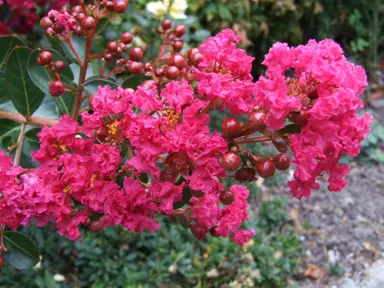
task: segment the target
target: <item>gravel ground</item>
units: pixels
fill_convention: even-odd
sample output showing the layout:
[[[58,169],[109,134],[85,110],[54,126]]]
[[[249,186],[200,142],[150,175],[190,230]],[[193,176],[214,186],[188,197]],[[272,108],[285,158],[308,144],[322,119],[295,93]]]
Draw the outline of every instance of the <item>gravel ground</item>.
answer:
[[[378,269],[371,271],[369,267],[381,260],[384,254],[384,165],[369,167],[355,167],[351,170],[348,187],[339,193],[331,193],[324,187],[319,191],[314,191],[310,199],[297,200],[291,198],[286,187],[268,189],[263,193],[283,196],[289,199],[289,207],[291,216],[295,219],[297,229],[302,236],[304,252],[302,263],[301,279],[299,279],[300,287],[339,287],[352,288],[356,287],[379,288],[384,287],[384,282],[377,286],[343,286],[344,282],[362,283],[374,274],[384,275],[383,265]],[[311,266],[315,271],[313,279],[304,276]]]

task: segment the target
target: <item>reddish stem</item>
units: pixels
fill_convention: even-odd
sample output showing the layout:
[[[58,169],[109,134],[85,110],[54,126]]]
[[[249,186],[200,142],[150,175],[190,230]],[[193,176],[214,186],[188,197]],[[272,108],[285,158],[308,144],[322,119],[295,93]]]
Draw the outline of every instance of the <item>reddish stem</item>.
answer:
[[[88,67],[89,60],[89,56],[91,52],[92,43],[94,34],[92,34],[86,37],[86,48],[84,60],[80,68],[79,78],[78,85],[78,93],[76,96],[75,102],[73,108],[72,115],[72,119],[77,120],[82,102],[85,99],[82,97],[83,91],[83,83],[85,82],[87,69]]]
[[[236,139],[235,142],[240,144],[241,143],[252,143],[263,142],[267,142],[273,140],[268,136],[262,136],[258,137],[252,138]]]
[[[89,56],[89,59],[92,60],[92,59],[96,59],[100,58],[104,56],[104,52],[100,52]]]

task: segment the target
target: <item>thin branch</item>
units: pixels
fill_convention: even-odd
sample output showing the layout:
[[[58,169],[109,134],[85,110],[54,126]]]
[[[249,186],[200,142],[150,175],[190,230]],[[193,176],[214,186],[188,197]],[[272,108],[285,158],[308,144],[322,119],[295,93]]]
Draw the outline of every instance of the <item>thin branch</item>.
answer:
[[[25,129],[26,125],[25,123],[22,123],[20,133],[17,142],[17,146],[15,155],[14,160],[14,166],[18,166],[20,163],[21,156],[22,152],[23,142],[24,144]]]
[[[235,142],[240,144],[241,143],[252,143],[263,142],[267,142],[272,140],[270,136],[262,136],[253,138],[238,139],[234,140]]]
[[[0,111],[0,119],[9,119],[19,123],[29,124],[30,125],[39,127],[43,127],[44,125],[53,126],[58,123],[59,119],[45,118],[36,116],[32,116],[28,119],[27,119],[22,115],[18,113],[8,112],[4,111]]]

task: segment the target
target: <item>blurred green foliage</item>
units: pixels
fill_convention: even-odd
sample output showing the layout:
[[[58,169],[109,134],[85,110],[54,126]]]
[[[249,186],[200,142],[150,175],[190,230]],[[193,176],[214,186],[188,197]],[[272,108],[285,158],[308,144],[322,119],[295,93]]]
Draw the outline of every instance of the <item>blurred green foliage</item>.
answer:
[[[110,228],[96,236],[90,232],[85,231],[82,241],[71,242],[50,232],[48,228],[41,230],[34,227],[25,228],[25,232],[35,240],[40,249],[43,258],[41,268],[27,271],[16,271],[8,266],[1,269],[0,287],[37,287],[41,288],[62,287],[218,287],[224,284],[241,285],[236,287],[286,287],[288,278],[296,273],[298,267],[301,248],[299,237],[290,225],[286,212],[286,201],[276,198],[271,201],[262,203],[258,215],[252,217],[248,228],[255,227],[257,236],[253,238],[253,242],[242,248],[237,246],[228,239],[209,237],[204,241],[197,241],[189,231],[178,227],[173,223],[163,221],[160,231],[153,233],[132,234],[121,228]],[[56,283],[53,276],[58,273],[64,275],[66,280],[62,283]]]
[[[225,28],[232,28],[241,38],[241,44],[257,59],[256,63],[261,63],[264,55],[276,41],[287,42],[292,45],[302,44],[311,39],[332,38],[339,42],[351,57],[362,60],[368,68],[373,69],[377,67],[383,49],[384,41],[381,32],[384,27],[384,3],[380,0],[322,0],[239,0],[235,1],[223,0],[189,0],[190,14],[197,15],[202,27],[207,27],[214,34]],[[255,74],[259,73],[260,66],[255,66]]]

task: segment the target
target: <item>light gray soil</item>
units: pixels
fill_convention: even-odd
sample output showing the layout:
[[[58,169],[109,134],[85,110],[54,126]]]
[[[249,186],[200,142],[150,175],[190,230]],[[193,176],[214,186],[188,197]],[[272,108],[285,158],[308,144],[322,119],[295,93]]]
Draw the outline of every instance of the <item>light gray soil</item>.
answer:
[[[300,274],[304,275],[307,267],[312,264],[317,266],[324,271],[325,276],[315,280],[302,276],[299,280],[300,287],[342,287],[347,280],[355,283],[361,283],[368,279],[371,272],[368,268],[382,259],[384,255],[384,165],[369,167],[353,167],[348,178],[350,184],[340,193],[331,193],[324,187],[319,191],[314,191],[310,199],[304,198],[300,201],[291,197],[286,187],[266,189],[265,194],[282,196],[289,199],[289,211],[298,214],[298,231],[302,235],[304,254],[302,258],[302,270]],[[343,272],[338,275],[331,275],[330,268],[332,264],[338,264]],[[382,286],[352,286],[350,288],[358,287],[379,288],[384,287],[384,283],[380,282]],[[372,272],[381,274],[377,277],[383,277],[384,271],[378,268]]]

